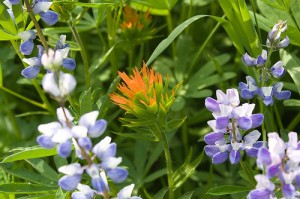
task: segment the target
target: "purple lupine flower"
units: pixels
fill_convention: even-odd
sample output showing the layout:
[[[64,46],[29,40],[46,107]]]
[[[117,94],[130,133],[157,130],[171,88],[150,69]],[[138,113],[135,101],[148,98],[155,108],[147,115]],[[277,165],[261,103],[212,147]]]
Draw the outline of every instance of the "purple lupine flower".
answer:
[[[247,199],[272,199],[274,195],[274,191],[275,187],[274,183],[273,183],[269,180],[267,176],[263,175],[255,175],[255,178],[257,182],[256,189],[253,190],[248,194]]]
[[[269,48],[276,48],[274,49],[284,48],[288,46],[289,44],[289,38],[286,36],[281,42],[280,40],[281,34],[287,30],[287,21],[281,21],[281,19],[278,23],[273,26],[272,30],[268,33],[268,37],[266,42],[266,46]]]
[[[33,39],[37,38],[36,37],[36,33],[32,30],[28,30],[26,31],[20,32],[18,35],[23,41],[20,46],[20,52],[24,55],[29,55],[31,54],[34,47]]]
[[[79,183],[76,188],[78,191],[73,192],[71,196],[72,198],[73,199],[92,199],[94,196],[96,192],[96,191],[90,188],[90,186]]]
[[[35,0],[33,7],[33,10],[35,14],[39,14],[42,20],[48,25],[53,25],[58,21],[59,17],[59,16],[56,12],[49,10],[51,6],[53,3],[48,0]]]
[[[132,192],[134,188],[134,184],[130,184],[132,185],[129,185],[120,190],[118,194],[117,195],[117,199],[142,199],[141,197],[133,196],[131,196]]]
[[[66,175],[61,178],[60,178],[58,183],[61,188],[68,191],[72,191],[76,189],[78,185],[81,180],[81,175],[83,174],[84,168],[78,163],[71,163],[73,164],[66,165],[59,168],[58,171]]]
[[[29,65],[29,66],[22,70],[21,74],[25,77],[25,78],[30,79],[36,78],[39,72],[40,72],[40,67],[42,66],[41,59],[42,54],[43,56],[44,50],[43,46],[39,45],[37,45],[37,46],[39,50],[38,57],[26,58],[25,58],[21,60]]]
[[[8,0],[12,5],[16,5],[16,4],[20,3],[20,0]]]
[[[105,194],[105,193],[109,192],[109,188],[106,175],[104,171],[100,171],[100,169],[98,165],[94,164],[89,166],[86,168],[86,171],[92,179],[91,182],[93,187],[97,192],[97,193],[101,194]]]
[[[261,54],[261,55],[258,56],[257,59],[256,59],[252,57],[246,52],[243,56],[242,58],[244,63],[249,66],[253,66],[255,65],[260,66],[264,65],[267,59],[267,51],[265,50],[263,50]]]
[[[257,183],[262,185],[261,180],[266,185],[270,180],[268,179],[276,178],[280,181],[280,185],[279,189],[274,190],[281,190],[284,197],[290,199],[295,198],[297,194],[295,185],[298,188],[299,179],[300,175],[300,150],[297,133],[293,132],[288,133],[289,141],[285,143],[278,135],[277,133],[268,133],[268,147],[263,147],[258,150],[257,160],[257,164],[260,169],[266,171],[266,176]],[[253,193],[257,193],[257,189],[250,192],[248,196],[251,194],[253,197]],[[272,191],[273,188],[268,191]]]
[[[283,62],[281,61],[279,61],[275,63],[270,69],[271,72],[274,77],[277,78],[281,77],[285,74],[285,70],[283,66]]]
[[[256,82],[254,78],[250,76],[246,76],[246,82],[247,82],[246,84],[242,82],[239,83],[239,88],[241,92],[240,94],[242,98],[247,99],[252,99],[256,94],[257,96],[258,92],[259,89]]]
[[[279,100],[286,100],[290,98],[291,94],[291,92],[287,90],[288,91],[282,91],[283,85],[283,83],[282,82],[279,82],[275,84],[274,83],[272,91],[275,98]]]
[[[61,53],[63,59],[62,60],[62,66],[68,70],[74,70],[76,66],[76,64],[75,60],[71,58],[67,58],[69,50],[69,44],[66,43],[66,35],[61,35],[59,40],[56,45],[55,50],[56,51],[60,52],[60,55]]]
[[[273,105],[273,99],[272,94],[273,96],[272,90],[273,92],[273,87],[271,86],[267,87],[261,87],[259,90],[258,94],[263,100],[263,102],[266,106]]]
[[[57,71],[60,67],[62,65],[63,57],[63,56],[60,51],[54,51],[51,49],[49,49],[48,52],[44,52],[44,53],[41,58],[41,62],[45,69],[53,71]]]

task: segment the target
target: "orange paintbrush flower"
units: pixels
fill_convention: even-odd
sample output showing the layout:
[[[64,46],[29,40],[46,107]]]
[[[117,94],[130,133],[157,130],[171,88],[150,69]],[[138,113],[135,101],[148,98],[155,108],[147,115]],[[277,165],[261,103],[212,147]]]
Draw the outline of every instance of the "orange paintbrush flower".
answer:
[[[174,100],[174,95],[175,91],[179,85],[174,88],[169,94],[168,89],[168,80],[164,85],[161,74],[154,72],[153,68],[149,69],[144,63],[141,73],[137,68],[133,69],[133,75],[128,75],[123,72],[119,72],[119,75],[123,81],[117,87],[121,94],[115,93],[111,94],[110,96],[113,102],[129,113],[136,115],[138,112],[143,110],[154,114],[159,113],[160,109],[164,109],[164,111],[168,111]]]

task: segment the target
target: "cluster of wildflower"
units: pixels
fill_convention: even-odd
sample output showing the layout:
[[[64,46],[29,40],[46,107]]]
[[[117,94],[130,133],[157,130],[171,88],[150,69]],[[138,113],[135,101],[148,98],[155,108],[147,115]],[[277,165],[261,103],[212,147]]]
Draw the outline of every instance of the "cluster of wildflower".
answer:
[[[300,198],[300,191],[299,193],[300,185],[300,143],[298,142],[297,133],[295,132],[288,133],[289,141],[285,143],[279,136],[277,133],[268,133],[268,147],[261,147],[258,152],[257,159],[257,165],[265,174],[260,174],[255,176],[257,183],[256,189],[252,190],[248,195],[248,199],[265,198],[277,198],[275,192],[281,190],[282,196],[286,199]]]
[[[291,94],[290,91],[282,91],[283,83],[281,82],[273,83],[275,84],[269,86],[265,86],[265,83],[269,81],[272,77],[275,78],[279,78],[283,76],[286,72],[283,65],[283,62],[281,61],[276,62],[273,66],[269,67],[269,58],[274,50],[287,47],[289,44],[289,39],[287,35],[282,41],[281,38],[281,34],[287,30],[287,25],[286,21],[279,21],[272,29],[268,34],[266,45],[269,51],[263,50],[261,54],[256,59],[250,56],[246,52],[243,56],[243,60],[246,65],[251,66],[255,66],[262,72],[260,77],[261,83],[259,88],[254,78],[250,76],[246,76],[246,83],[241,82],[239,85],[239,89],[241,90],[241,97],[245,99],[251,99],[257,95],[261,98],[266,106],[273,105],[274,99],[283,100],[289,99]]]
[[[209,126],[214,130],[205,136],[204,140],[207,144],[204,149],[206,154],[210,157],[212,157],[213,164],[219,164],[227,160],[229,156],[231,164],[237,164],[240,159],[240,151],[245,150],[247,155],[251,157],[256,157],[258,148],[262,146],[262,142],[258,140],[261,134],[256,130],[252,131],[243,137],[242,136],[241,132],[255,128],[261,125],[264,118],[262,114],[251,114],[256,104],[251,104],[245,103],[241,105],[238,92],[236,89],[227,89],[226,94],[220,90],[216,90],[217,100],[210,97],[206,98],[205,105],[212,113],[215,119],[208,121]]]

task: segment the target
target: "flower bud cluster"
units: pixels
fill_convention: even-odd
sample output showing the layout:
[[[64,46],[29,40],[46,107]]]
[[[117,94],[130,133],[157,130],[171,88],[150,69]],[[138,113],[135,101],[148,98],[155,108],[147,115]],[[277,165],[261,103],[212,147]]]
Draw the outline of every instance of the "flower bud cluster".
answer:
[[[266,106],[273,105],[274,98],[280,100],[285,100],[290,98],[291,92],[289,91],[281,91],[283,86],[283,82],[270,83],[269,79],[277,79],[283,76],[286,72],[282,61],[278,61],[270,67],[268,63],[269,63],[269,59],[273,51],[278,49],[287,47],[289,44],[289,38],[286,36],[284,40],[280,40],[281,34],[287,30],[287,25],[286,21],[280,21],[273,26],[272,30],[268,33],[267,44],[268,51],[264,49],[261,54],[256,59],[252,57],[246,52],[243,56],[243,60],[246,65],[251,66],[256,66],[261,72],[260,79],[261,83],[259,88],[253,77],[249,76],[246,77],[246,83],[241,82],[239,85],[239,89],[241,90],[241,97],[245,99],[252,99],[256,95],[261,98]],[[265,85],[267,82],[269,85]]]
[[[251,104],[245,103],[241,105],[238,92],[236,89],[227,89],[226,94],[219,90],[216,91],[217,98],[216,100],[210,97],[206,98],[205,105],[212,113],[215,119],[208,121],[209,126],[214,130],[205,136],[204,140],[208,145],[204,149],[206,154],[210,157],[212,157],[213,164],[219,164],[227,160],[229,156],[231,164],[237,164],[240,159],[240,151],[245,150],[250,157],[256,157],[258,148],[262,146],[262,142],[258,141],[261,133],[256,130],[252,131],[243,137],[242,136],[241,132],[250,130],[259,126],[262,124],[264,118],[262,114],[252,114],[255,104]]]
[[[277,198],[275,194],[276,191],[281,191],[283,198],[288,199],[299,198],[300,194],[299,189],[300,191],[300,143],[298,140],[296,131],[288,133],[289,141],[285,142],[281,139],[277,133],[268,133],[268,147],[261,147],[258,152],[257,159],[257,165],[261,170],[266,171],[264,175],[260,174],[255,176],[257,183],[256,189],[252,190],[248,195],[247,199],[266,198]]]

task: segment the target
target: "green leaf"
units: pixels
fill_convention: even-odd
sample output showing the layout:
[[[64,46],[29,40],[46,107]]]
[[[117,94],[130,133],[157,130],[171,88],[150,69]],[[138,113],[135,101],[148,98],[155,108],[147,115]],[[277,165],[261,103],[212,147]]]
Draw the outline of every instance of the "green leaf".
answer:
[[[0,63],[0,87],[3,87],[3,79],[2,66],[1,61]]]
[[[90,74],[91,74],[101,66],[106,62],[104,61],[108,61],[107,60],[112,51],[114,50],[115,46],[114,44],[104,55],[100,57],[96,60],[94,62],[91,66],[89,70]]]
[[[287,100],[286,100],[283,102],[284,106],[300,106],[300,100],[294,99],[289,99]]]
[[[3,170],[12,175],[25,180],[31,182],[39,184],[52,186],[57,187],[57,181],[52,181],[45,178],[41,175],[27,169],[21,167],[15,164],[11,163],[1,163],[0,166]]]
[[[174,102],[173,103],[171,107],[172,110],[177,112],[178,111],[179,111],[184,108],[184,107],[186,103],[185,98],[183,96],[180,96],[176,97]]]
[[[28,196],[17,198],[20,199],[53,199],[55,196],[55,194],[38,194],[36,195],[32,196]],[[65,199],[64,197],[63,199]]]
[[[157,171],[155,171],[153,172],[146,177],[143,181],[144,183],[148,183],[153,181],[165,175],[167,175],[167,169],[165,168]]]
[[[193,191],[191,192],[186,193],[178,198],[179,199],[191,199],[194,192]]]
[[[90,88],[87,90],[82,92],[79,99],[80,110],[80,114],[82,115],[84,114],[92,111],[92,101],[91,92],[91,88]]]
[[[15,40],[19,38],[18,36],[7,32],[0,27],[0,41],[2,41]]]
[[[295,55],[284,50],[280,50],[280,54],[281,60],[282,60],[287,71],[290,75],[297,87],[299,95],[300,93],[300,59],[296,56]]]
[[[245,177],[245,181],[246,179],[250,184],[252,187],[253,189],[256,185],[256,181],[254,177],[255,174],[254,173],[250,166],[245,162],[244,161],[240,161],[240,164],[242,168],[242,175],[246,176]]]
[[[227,17],[234,31],[238,33],[238,35],[236,34],[230,37],[232,38],[240,38],[238,42],[239,46],[239,50],[241,54],[243,54],[243,50],[242,53],[240,47],[241,43],[246,48],[247,52],[253,56],[258,56],[261,52],[261,47],[259,43],[259,40],[254,27],[247,5],[244,0],[234,0],[228,1],[218,0],[218,1]],[[233,33],[232,29],[230,32]]]
[[[24,161],[28,162],[33,168],[34,168],[42,175],[48,179],[57,182],[59,178],[58,175],[58,173],[47,164],[44,160],[40,159],[29,159]]]
[[[31,194],[47,192],[52,192],[56,191],[57,187],[51,187],[42,185],[38,185],[25,183],[11,183],[7,184],[0,184],[0,192],[3,192],[17,194]]]
[[[239,193],[243,192],[247,192],[251,190],[251,188],[242,186],[230,185],[222,185],[224,186],[220,186],[212,188],[208,190],[207,194],[214,195],[219,195],[217,196],[223,195]]]
[[[168,189],[169,188],[165,187],[163,188],[155,195],[153,199],[163,199],[165,195],[168,191]]]
[[[99,108],[99,118],[104,118],[104,116],[105,116],[108,109],[111,103],[111,101],[109,95],[114,92],[115,92],[116,89],[121,79],[118,75],[113,81],[110,86],[107,92],[107,93],[103,99],[102,98],[98,100],[101,100],[101,106]],[[98,102],[97,103],[98,105]]]
[[[1,1],[0,4],[0,24],[3,28],[4,29],[8,32],[9,32],[15,35],[17,34],[17,30],[15,25],[11,17],[7,11],[7,9],[5,5],[4,6],[3,1]]]
[[[186,115],[186,117],[179,119],[171,119],[168,121],[167,122],[167,132],[169,132],[177,130],[185,121],[187,117]]]
[[[56,193],[55,195],[55,199],[65,199],[66,197],[66,192],[65,194],[61,188],[59,188]]]
[[[161,42],[160,43],[153,52],[146,64],[146,65],[150,65],[166,48],[170,45],[181,32],[192,23],[197,20],[204,17],[207,17],[207,15],[197,15],[185,21],[178,26],[172,31],[168,37]]]
[[[23,17],[27,18],[27,12],[22,12],[24,11],[22,3],[17,3],[19,4],[12,5],[12,8],[13,14],[15,18],[15,22],[18,28],[19,33],[20,32],[24,31],[25,25],[24,26],[24,21]]]
[[[213,92],[212,91],[208,89],[198,90],[191,89],[186,93],[185,97],[190,98],[205,98],[212,95]]]
[[[115,132],[111,132],[117,135],[129,138],[138,139],[153,141],[154,141],[158,140],[150,133],[136,133],[138,132],[131,133]]]
[[[297,24],[296,24],[299,28],[300,26],[300,11],[299,13],[300,7],[300,0],[291,0],[291,6],[290,6],[293,16],[293,17],[295,20]]]
[[[57,154],[56,148],[50,149],[45,149],[39,146],[32,146],[34,147],[26,148],[22,148],[15,149],[13,154],[3,159],[2,163],[9,162],[11,162],[19,160],[23,160],[28,159],[45,157],[50,156]]]
[[[199,155],[197,159],[196,159],[191,163],[190,163],[192,155],[192,150],[190,150],[189,154],[186,159],[182,166],[177,169],[172,175],[174,185],[173,186],[173,190],[170,191],[174,191],[182,185],[192,174],[196,168],[200,163],[202,160],[204,155],[204,151]]]

